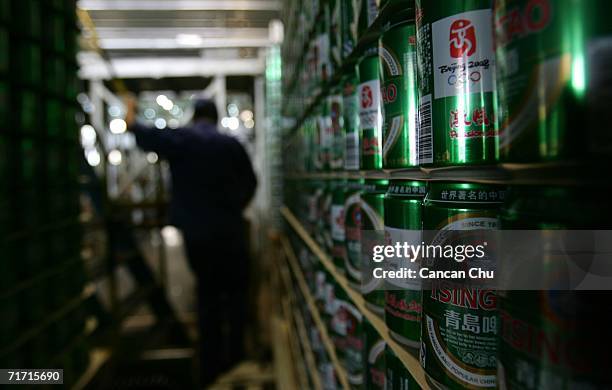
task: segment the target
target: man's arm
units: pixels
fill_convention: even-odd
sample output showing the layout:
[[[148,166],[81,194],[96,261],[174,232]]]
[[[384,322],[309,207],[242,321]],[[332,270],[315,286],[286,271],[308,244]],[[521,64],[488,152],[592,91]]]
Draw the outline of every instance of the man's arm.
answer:
[[[127,113],[126,114],[126,121],[128,130],[134,134],[138,145],[143,149],[147,151],[153,151],[163,157],[171,157],[180,153],[180,138],[176,132],[164,131],[146,126],[138,122],[136,118],[137,106],[137,102],[135,98],[130,96],[126,100]]]

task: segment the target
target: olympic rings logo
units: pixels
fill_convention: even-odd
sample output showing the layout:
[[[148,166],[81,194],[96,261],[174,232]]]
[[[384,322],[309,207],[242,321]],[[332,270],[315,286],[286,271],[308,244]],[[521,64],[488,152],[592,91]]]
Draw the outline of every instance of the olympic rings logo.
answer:
[[[449,86],[454,86],[458,89],[462,89],[467,83],[475,84],[481,81],[482,76],[479,70],[474,70],[468,74],[466,73],[461,73],[457,75],[453,74],[449,76],[447,81]]]

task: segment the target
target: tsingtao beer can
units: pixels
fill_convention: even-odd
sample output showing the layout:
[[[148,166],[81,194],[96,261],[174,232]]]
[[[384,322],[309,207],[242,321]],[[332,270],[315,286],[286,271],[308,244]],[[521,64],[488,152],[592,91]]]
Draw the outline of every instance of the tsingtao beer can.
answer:
[[[612,105],[609,58],[612,54],[612,23],[610,23],[611,3],[605,0],[495,0],[494,13],[496,47],[498,102],[497,118],[500,132],[500,151],[503,159],[514,162],[552,160],[563,158],[588,158],[612,154],[612,124],[608,120],[602,121]]]
[[[331,253],[333,245],[333,242],[331,234],[331,211],[333,192],[330,180],[319,181],[320,189],[320,195],[318,198],[318,207],[317,232],[318,242],[321,247],[325,249],[327,253]]]
[[[357,12],[360,0],[341,0],[341,23],[342,55],[342,59],[344,60],[350,56],[356,46],[357,40]]]
[[[497,322],[496,291],[489,288],[478,288],[465,279],[422,279],[422,305],[423,314],[422,321],[420,358],[428,380],[434,387],[459,389],[466,388],[496,387]],[[505,197],[505,189],[492,185],[465,183],[431,182],[425,199],[423,224],[426,235],[431,234],[432,238],[425,236],[425,242],[432,246],[453,246],[461,243],[461,232],[467,232],[471,239],[478,231],[499,229],[499,209]],[[423,259],[421,265],[421,275],[428,273],[426,267],[432,269],[438,264],[451,264],[452,259]],[[487,258],[479,259],[484,265]]]
[[[499,150],[497,129],[494,120],[495,66],[491,0],[454,1],[436,2],[424,0],[416,0],[417,49],[419,102],[419,159],[421,164],[450,165],[464,165],[494,163],[498,160]]]
[[[345,234],[345,211],[344,207],[345,197],[345,189],[346,181],[342,180],[338,180],[333,182],[332,183],[332,189],[331,220],[331,235],[333,243],[332,252],[332,257],[335,265],[340,272],[344,273],[346,257]]]
[[[414,378],[406,368],[402,362],[388,345],[386,345],[385,352],[385,365],[386,369],[385,384],[385,390],[406,390],[419,389],[420,387]]]
[[[358,89],[359,103],[360,133],[360,150],[361,154],[360,167],[363,170],[377,170],[382,169],[382,126],[383,122],[382,113],[382,102],[380,90],[380,70],[378,54],[378,42],[373,41],[365,50],[363,55],[358,64],[359,85]]]
[[[366,302],[366,306],[378,315],[384,316],[385,308],[385,293],[384,288],[385,284],[383,279],[375,278],[371,273],[365,273],[373,268],[373,246],[381,244],[384,236],[385,196],[389,185],[389,181],[385,179],[365,179],[364,188],[361,195],[361,249],[362,271],[362,292]]]
[[[315,146],[317,144],[318,154],[318,159],[315,166],[318,171],[329,171],[330,169],[332,147],[334,139],[331,120],[330,107],[328,99],[322,99],[317,105],[314,113],[316,120]]]
[[[329,115],[329,122],[331,137],[330,157],[329,166],[332,171],[338,171],[344,169],[345,147],[346,142],[345,137],[344,120],[342,112],[343,104],[342,90],[340,85],[335,85],[330,89],[330,94],[327,98],[327,103]]]
[[[370,322],[365,317],[363,321],[364,327],[364,339],[365,341],[364,356],[366,371],[365,389],[385,389],[385,351],[386,343]]]
[[[360,131],[359,108],[359,100],[358,89],[359,81],[355,67],[350,67],[351,70],[343,77],[342,82],[343,89],[342,93],[343,99],[343,108],[342,112],[344,121],[345,137],[345,170],[352,171],[358,171],[360,167],[360,145],[359,137]]]
[[[387,244],[404,243],[419,245],[422,241],[423,202],[426,192],[426,183],[421,181],[391,180],[384,202],[385,240]],[[387,282],[388,288],[386,292],[385,313],[385,320],[392,337],[405,346],[416,348],[420,347],[422,309],[421,300],[421,282],[419,278],[410,279],[388,278]],[[412,270],[418,275],[419,261],[412,262],[403,258],[390,258],[385,260],[387,268],[391,271],[398,271],[406,269]]]
[[[354,388],[361,388],[364,382],[364,354],[363,315],[354,305],[350,298],[342,288],[336,290],[337,295],[336,298],[337,305],[336,316],[332,322],[331,327],[334,334],[338,336],[336,345],[340,345],[340,358],[346,371],[349,383]]]
[[[409,19],[403,19],[399,22],[395,22],[380,38],[379,54],[382,71],[381,78],[382,87],[381,91],[384,111],[383,134],[383,167],[387,169],[414,167],[419,165],[417,146],[417,122],[418,94],[416,78],[416,31],[413,17]],[[410,2],[403,2],[407,3],[406,7],[410,7]]]
[[[361,225],[362,221],[361,206],[361,195],[363,188],[363,180],[359,179],[353,179],[347,181],[344,204],[345,245],[346,253],[345,270],[347,278],[352,287],[361,292],[362,273],[361,264]]]

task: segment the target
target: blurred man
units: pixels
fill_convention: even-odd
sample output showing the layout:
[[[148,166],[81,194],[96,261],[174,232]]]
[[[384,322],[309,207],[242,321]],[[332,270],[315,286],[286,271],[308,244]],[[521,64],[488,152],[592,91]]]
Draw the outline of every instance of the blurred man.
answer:
[[[208,100],[199,100],[195,102],[192,126],[175,130],[160,130],[142,125],[136,121],[137,108],[135,99],[131,98],[127,101],[127,128],[134,133],[139,146],[145,150],[154,152],[169,161],[172,178],[171,222],[183,232],[188,259],[197,277],[200,349],[200,375],[203,386],[212,383],[216,376],[243,358],[243,336],[246,317],[248,256],[243,211],[253,196],[256,186],[256,179],[249,157],[240,143],[232,137],[219,133],[217,129],[218,113],[215,104]]]

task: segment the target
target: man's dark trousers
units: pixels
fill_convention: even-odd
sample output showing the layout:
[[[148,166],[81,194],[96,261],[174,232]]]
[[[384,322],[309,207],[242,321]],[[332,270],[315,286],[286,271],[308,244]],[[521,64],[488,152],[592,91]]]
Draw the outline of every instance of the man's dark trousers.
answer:
[[[247,318],[247,290],[249,261],[244,231],[241,224],[237,224],[235,229],[211,232],[204,235],[185,232],[185,245],[189,261],[197,277],[197,287],[199,320],[200,376],[202,385],[211,384],[219,374],[230,369],[244,358],[244,334]]]

